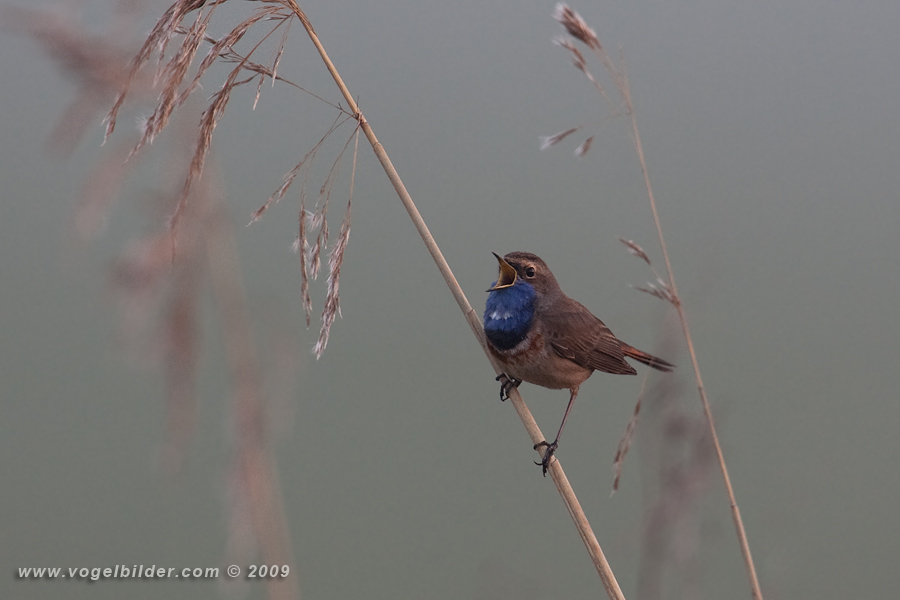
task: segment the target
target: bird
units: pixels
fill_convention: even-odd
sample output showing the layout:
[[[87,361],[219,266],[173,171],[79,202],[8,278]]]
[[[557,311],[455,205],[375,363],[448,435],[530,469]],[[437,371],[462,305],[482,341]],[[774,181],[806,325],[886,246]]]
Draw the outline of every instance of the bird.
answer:
[[[552,389],[568,389],[571,396],[554,442],[541,441],[533,449],[546,448],[539,464],[545,477],[552,458],[559,445],[559,439],[581,385],[595,370],[615,374],[637,375],[636,371],[625,359],[630,358],[663,372],[673,371],[675,365],[631,346],[617,338],[607,326],[580,303],[566,295],[545,262],[535,254],[519,251],[500,256],[493,252],[499,263],[499,276],[488,290],[483,320],[487,348],[503,372],[495,378],[501,382],[500,397],[505,401],[513,388],[517,388],[523,381]]]

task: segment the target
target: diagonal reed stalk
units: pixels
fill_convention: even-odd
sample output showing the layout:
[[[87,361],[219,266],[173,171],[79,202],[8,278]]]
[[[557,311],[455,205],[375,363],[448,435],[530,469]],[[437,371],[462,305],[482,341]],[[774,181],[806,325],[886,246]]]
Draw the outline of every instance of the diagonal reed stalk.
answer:
[[[590,48],[607,70],[621,97],[627,114],[631,122],[631,138],[641,166],[642,173],[667,271],[670,303],[675,307],[687,345],[701,402],[708,425],[729,500],[732,517],[749,580],[754,600],[763,599],[745,530],[715,426],[711,409],[703,382],[685,311],[676,287],[672,265],[665,241],[638,128],[630,87],[624,66],[620,70],[616,68],[606,51],[600,43],[594,30],[590,28],[580,15],[565,4],[556,4],[554,17],[572,37],[580,41]],[[576,56],[575,66],[585,73],[604,98],[611,103],[609,97],[584,67],[583,57],[572,45],[561,44]]]
[[[364,117],[328,55],[307,16],[293,0],[288,0],[291,9],[300,20],[347,103],[373,148],[377,157],[443,277],[483,350],[499,376],[501,371],[491,358],[484,341],[483,327],[475,311],[471,306],[383,147],[377,139],[372,128]],[[565,504],[567,509],[611,599],[625,599],[623,594],[600,546],[591,528],[587,518],[558,460],[554,457],[550,465],[549,472]],[[511,400],[533,443],[537,444],[545,439],[532,415],[517,390],[512,389]]]

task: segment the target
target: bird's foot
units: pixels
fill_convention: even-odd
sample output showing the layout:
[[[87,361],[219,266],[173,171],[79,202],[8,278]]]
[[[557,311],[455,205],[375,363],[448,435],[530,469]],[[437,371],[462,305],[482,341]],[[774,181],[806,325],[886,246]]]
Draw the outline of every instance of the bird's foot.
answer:
[[[534,445],[533,449],[537,450],[542,447],[547,447],[541,462],[535,461],[535,464],[541,466],[543,476],[546,477],[549,465],[558,447],[558,441],[551,442],[543,441]]]
[[[519,386],[522,382],[522,380],[509,376],[504,373],[503,372],[494,379],[501,382],[500,395],[501,402],[509,398],[509,391]]]

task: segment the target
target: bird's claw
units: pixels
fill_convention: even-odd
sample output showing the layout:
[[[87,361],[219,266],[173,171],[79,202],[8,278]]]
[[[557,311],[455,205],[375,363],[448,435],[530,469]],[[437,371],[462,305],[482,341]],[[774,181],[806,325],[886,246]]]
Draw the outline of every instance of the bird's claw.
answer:
[[[494,379],[501,382],[500,395],[501,402],[509,398],[509,391],[517,387],[521,384],[522,380],[509,376],[504,373],[503,372]]]
[[[558,440],[551,443],[545,440],[534,445],[532,449],[537,450],[542,447],[547,447],[541,462],[535,461],[535,464],[541,466],[543,476],[546,477],[549,465],[558,447]]]

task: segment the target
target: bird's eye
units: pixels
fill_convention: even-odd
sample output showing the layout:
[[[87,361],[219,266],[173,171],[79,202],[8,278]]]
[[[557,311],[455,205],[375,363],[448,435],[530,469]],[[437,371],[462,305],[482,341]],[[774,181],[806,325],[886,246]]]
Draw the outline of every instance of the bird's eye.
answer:
[[[532,266],[530,266],[526,268],[525,272],[525,276],[528,278],[533,278],[535,275],[535,268]]]

